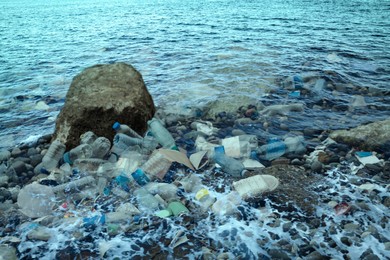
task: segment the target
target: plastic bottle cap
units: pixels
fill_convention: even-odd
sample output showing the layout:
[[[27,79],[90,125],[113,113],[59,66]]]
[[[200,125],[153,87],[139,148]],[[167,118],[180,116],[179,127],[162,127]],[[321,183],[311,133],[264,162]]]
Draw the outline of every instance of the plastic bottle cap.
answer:
[[[65,163],[73,164],[73,160],[72,162],[70,158],[69,152],[68,152],[64,154],[63,158]]]
[[[215,154],[216,153],[222,154],[220,153],[225,154],[225,151],[224,146],[218,146],[214,147]]]
[[[119,129],[120,127],[120,123],[119,122],[115,122],[112,127],[115,131]]]

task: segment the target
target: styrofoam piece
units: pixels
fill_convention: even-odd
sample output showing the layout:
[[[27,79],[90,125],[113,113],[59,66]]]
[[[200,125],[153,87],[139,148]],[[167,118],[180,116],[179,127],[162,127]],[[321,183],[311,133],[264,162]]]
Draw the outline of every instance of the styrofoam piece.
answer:
[[[251,177],[250,177],[240,180],[236,182],[233,182],[233,186],[234,188],[239,194],[243,199],[249,198],[249,197],[261,195],[262,193],[272,191],[276,189],[279,184],[279,180],[273,176],[271,175],[256,175]]]
[[[224,146],[225,150],[225,154],[230,157],[234,157],[237,158],[241,157],[240,147],[240,143],[239,136],[235,136],[235,137],[226,138],[221,140],[221,144]]]
[[[245,169],[251,170],[265,168],[265,166],[258,161],[257,160],[249,159],[245,159],[243,162],[243,166],[244,164]]]
[[[369,164],[374,164],[379,163],[382,161],[378,159],[375,155],[370,155],[372,156],[368,156],[362,157],[356,156],[359,161],[364,165]]]
[[[211,122],[197,122],[196,125],[197,131],[201,132],[209,136],[213,134],[215,132],[215,128],[213,126]]]

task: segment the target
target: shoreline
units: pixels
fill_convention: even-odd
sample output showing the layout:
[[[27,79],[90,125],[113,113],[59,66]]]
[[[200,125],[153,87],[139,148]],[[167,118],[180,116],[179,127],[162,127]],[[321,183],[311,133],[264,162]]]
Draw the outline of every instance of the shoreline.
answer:
[[[197,207],[187,195],[183,198],[192,213],[187,217],[178,217],[163,219],[149,216],[120,235],[122,242],[117,242],[118,234],[111,234],[106,226],[98,227],[85,233],[95,238],[97,244],[92,249],[81,252],[96,258],[99,250],[97,241],[106,241],[109,245],[123,249],[125,244],[131,244],[139,250],[130,249],[126,254],[133,256],[156,257],[156,253],[182,258],[191,255],[203,254],[213,258],[219,256],[280,258],[303,257],[311,259],[318,257],[346,257],[366,259],[384,256],[390,251],[390,234],[385,231],[388,227],[386,210],[390,206],[388,178],[390,177],[390,165],[388,155],[376,153],[382,163],[362,166],[356,158],[354,148],[341,143],[323,144],[329,134],[325,131],[321,133],[314,132],[311,139],[306,138],[307,150],[303,155],[285,155],[269,163],[263,161],[266,168],[252,171],[243,178],[255,175],[268,174],[277,177],[281,183],[277,190],[243,202],[232,216],[220,217],[213,214],[197,214]],[[18,255],[27,260],[29,254],[22,245],[28,241],[46,245],[56,237],[56,231],[61,233],[70,239],[76,235],[72,229],[60,229],[53,223],[61,223],[62,213],[56,212],[56,217],[46,224],[41,220],[39,226],[51,235],[47,243],[39,236],[31,239],[31,231],[22,231],[17,223],[32,223],[17,210],[16,202],[17,186],[38,178],[23,172],[32,170],[24,156],[28,155],[30,160],[35,157],[35,163],[39,162],[40,153],[47,148],[49,134],[33,147],[21,147],[19,152],[15,148],[12,156],[19,165],[15,172],[19,179],[12,181],[7,190],[13,190],[8,195],[8,212],[1,216],[1,243],[19,247]],[[225,114],[211,122],[218,132],[208,137],[193,128],[192,123],[198,119],[166,114],[163,118],[167,124],[167,128],[174,137],[179,147],[183,148],[190,153],[194,152],[194,136],[203,135],[211,142],[217,143],[224,137],[245,134],[245,119],[252,115],[254,107],[250,106],[240,110],[241,116]],[[198,173],[213,194],[221,196],[230,191],[234,178],[228,176],[219,169],[210,166]],[[66,247],[69,252],[65,253],[64,249],[51,252],[52,256],[78,256],[77,250],[83,248],[85,236],[77,238],[79,249]],[[173,231],[184,228],[188,241],[176,247],[172,247]],[[337,215],[335,206],[346,204],[351,208],[344,214]],[[190,174],[181,165],[175,165],[173,170],[182,175]],[[321,154],[320,161],[309,163],[311,156]],[[152,244],[145,245],[142,236],[150,237]],[[15,234],[26,238],[12,243]],[[367,245],[373,243],[380,249],[374,251]],[[113,256],[118,252],[108,250],[105,254]],[[109,235],[105,238],[100,236],[99,232]],[[120,198],[113,197],[113,201],[121,202]],[[18,218],[17,222],[10,221],[11,218]],[[78,205],[78,211],[86,206]],[[172,236],[160,236],[167,232]],[[265,140],[258,140],[260,146]],[[44,180],[47,175],[40,175]],[[7,204],[2,202],[2,209]],[[201,235],[206,230],[208,235]],[[157,113],[161,116],[165,113]]]

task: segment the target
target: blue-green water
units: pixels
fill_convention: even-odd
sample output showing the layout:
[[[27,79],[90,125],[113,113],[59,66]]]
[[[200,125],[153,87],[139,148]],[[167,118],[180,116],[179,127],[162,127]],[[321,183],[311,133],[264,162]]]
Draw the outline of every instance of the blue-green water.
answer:
[[[15,1],[1,0],[0,8],[0,147],[8,147],[32,136],[53,132],[55,117],[63,104],[65,95],[73,77],[83,69],[98,63],[108,63],[123,61],[134,65],[141,73],[156,103],[168,105],[193,106],[230,95],[261,96],[267,89],[278,88],[279,79],[296,74],[333,72],[346,84],[362,87],[390,89],[390,1],[371,0],[331,1],[285,0],[263,1],[226,0],[214,1],[171,0],[167,1],[93,0]],[[49,107],[42,109],[36,106],[39,101],[44,101]]]

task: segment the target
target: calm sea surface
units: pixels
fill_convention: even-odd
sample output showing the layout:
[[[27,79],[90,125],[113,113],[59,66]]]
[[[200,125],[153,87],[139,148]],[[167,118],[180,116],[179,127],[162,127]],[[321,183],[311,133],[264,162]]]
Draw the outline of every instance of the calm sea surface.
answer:
[[[277,80],[297,74],[332,72],[346,83],[356,86],[384,89],[390,89],[390,1],[370,0],[331,1],[287,0],[259,1],[237,0],[204,1],[178,0],[155,1],[107,0],[94,1],[90,0],[17,1],[1,0],[0,5],[0,147],[8,147],[30,138],[53,132],[54,120],[64,102],[64,98],[73,77],[87,67],[100,63],[110,63],[122,61],[132,64],[141,72],[156,104],[184,107],[198,106],[219,98],[234,95],[261,97],[267,90],[280,87]]]

